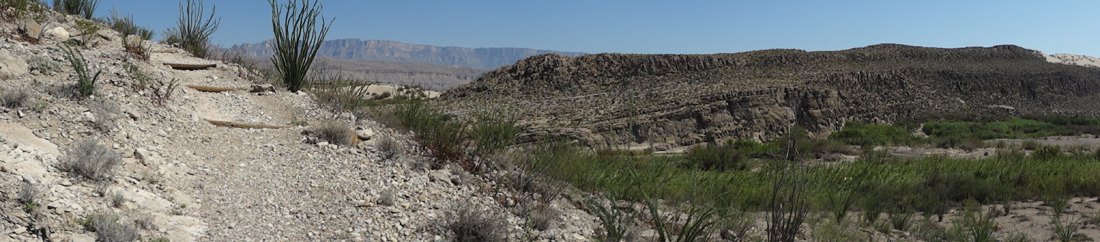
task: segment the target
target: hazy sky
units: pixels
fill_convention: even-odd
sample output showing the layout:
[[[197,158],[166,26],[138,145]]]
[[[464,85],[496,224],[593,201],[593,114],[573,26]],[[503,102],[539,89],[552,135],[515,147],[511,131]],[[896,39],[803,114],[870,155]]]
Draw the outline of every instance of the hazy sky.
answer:
[[[595,53],[607,52],[630,53],[717,53],[779,48],[814,50],[837,50],[882,43],[943,47],[987,46],[1013,44],[1050,53],[1069,53],[1100,56],[1100,1],[1090,0],[1073,1],[953,0],[788,1],[781,0],[739,1],[598,0],[510,1],[427,1],[321,0],[325,18],[337,18],[327,39],[353,38],[390,40],[419,44],[472,47],[519,47]],[[217,6],[217,16],[222,18],[221,26],[212,37],[214,44],[225,46],[241,43],[256,43],[272,37],[269,4],[263,0],[206,0],[205,7]],[[97,15],[106,16],[109,9],[133,15],[136,23],[155,29],[159,40],[163,30],[175,25],[179,2],[170,0],[102,0]]]

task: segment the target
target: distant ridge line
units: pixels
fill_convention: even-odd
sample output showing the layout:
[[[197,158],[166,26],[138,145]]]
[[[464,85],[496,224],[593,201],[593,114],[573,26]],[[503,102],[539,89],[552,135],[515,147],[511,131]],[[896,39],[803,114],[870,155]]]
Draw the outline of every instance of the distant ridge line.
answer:
[[[588,53],[548,50],[540,50],[528,48],[474,48],[451,46],[439,46],[405,43],[387,40],[361,40],[357,38],[325,40],[318,52],[318,57],[325,57],[348,60],[382,61],[414,63],[426,63],[438,65],[464,66],[484,70],[490,70],[513,64],[517,61],[527,57],[544,54],[553,53],[569,56],[580,56]],[[229,49],[245,56],[258,57],[269,57],[273,54],[270,40],[259,43],[246,43],[233,46]]]

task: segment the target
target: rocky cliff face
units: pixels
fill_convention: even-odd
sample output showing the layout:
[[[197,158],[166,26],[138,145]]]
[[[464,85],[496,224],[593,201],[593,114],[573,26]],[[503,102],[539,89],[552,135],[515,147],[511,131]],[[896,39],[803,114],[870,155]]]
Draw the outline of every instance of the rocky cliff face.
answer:
[[[527,132],[523,138],[529,141],[547,138],[577,139],[592,145],[653,144],[658,149],[731,139],[770,140],[785,133],[787,124],[798,123],[819,136],[831,133],[850,121],[886,123],[905,117],[928,114],[970,112],[1021,115],[1078,115],[1096,118],[1099,114],[1100,68],[1050,63],[1042,53],[1014,46],[948,49],[885,44],[840,51],[809,52],[798,50],[768,50],[729,54],[699,55],[641,55],[603,54],[574,57],[550,54],[531,57],[487,73],[474,82],[446,92],[440,101],[459,114],[484,110],[484,103],[509,103]]]
[[[319,50],[318,57],[326,57],[349,60],[384,61],[414,63],[427,63],[439,65],[448,65],[461,66],[484,70],[489,70],[514,63],[523,58],[539,54],[556,53],[568,56],[577,56],[585,53],[530,49],[524,48],[470,48],[449,46],[445,47],[403,43],[394,41],[378,40],[341,39],[325,41]],[[262,43],[236,45],[230,48],[247,56],[260,57],[270,57],[272,53],[270,40]]]

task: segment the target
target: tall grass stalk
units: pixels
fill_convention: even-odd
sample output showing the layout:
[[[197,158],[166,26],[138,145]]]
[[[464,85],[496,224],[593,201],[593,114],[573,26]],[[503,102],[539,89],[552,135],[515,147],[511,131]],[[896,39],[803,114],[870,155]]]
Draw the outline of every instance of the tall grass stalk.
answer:
[[[56,11],[72,15],[79,15],[86,19],[90,20],[93,19],[95,10],[96,10],[100,0],[53,0],[53,9]]]
[[[333,19],[326,23],[320,13],[322,6],[315,0],[311,3],[307,0],[292,0],[286,5],[277,4],[275,0],[269,0],[272,10],[272,25],[274,33],[274,54],[271,60],[287,89],[294,92],[302,88],[306,81],[306,76],[315,57],[331,26]],[[320,21],[320,27],[317,28],[318,17]]]
[[[84,97],[91,96],[94,92],[95,88],[94,84],[97,82],[98,78],[102,72],[102,70],[98,70],[92,75],[86,60],[80,51],[66,45],[58,45],[63,51],[65,59],[70,63],[77,75],[78,81],[76,86],[79,94]]]
[[[215,19],[216,7],[212,7],[209,17],[204,17],[204,10],[202,0],[186,0],[186,2],[180,2],[180,15],[177,20],[177,26],[173,29],[169,30],[168,38],[170,43],[178,43],[184,49],[196,57],[203,58],[207,57],[208,52],[209,38],[212,33],[217,30],[220,23],[220,18]]]

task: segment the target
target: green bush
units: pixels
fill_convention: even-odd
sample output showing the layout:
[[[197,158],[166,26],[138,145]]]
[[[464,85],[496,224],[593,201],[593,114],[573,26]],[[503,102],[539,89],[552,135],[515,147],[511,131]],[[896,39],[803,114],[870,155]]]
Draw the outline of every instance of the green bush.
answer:
[[[53,0],[52,6],[55,11],[71,15],[79,15],[86,19],[90,20],[94,18],[94,13],[98,5],[100,0]]]
[[[173,44],[179,44],[181,48],[195,56],[201,58],[207,58],[209,50],[208,46],[210,42],[209,38],[215,30],[216,31],[220,22],[220,18],[214,19],[216,7],[212,7],[209,17],[204,17],[204,8],[201,0],[187,0],[180,3],[180,15],[177,20],[177,26],[166,31],[166,42]]]
[[[65,59],[69,61],[77,75],[78,81],[76,86],[79,94],[84,97],[92,95],[95,90],[95,86],[94,86],[103,70],[96,70],[95,74],[92,75],[86,60],[81,52],[66,45],[58,45],[63,50]]]
[[[682,163],[682,167],[693,168],[704,170],[714,170],[718,171],[735,170],[746,170],[748,167],[745,155],[738,149],[734,147],[723,145],[720,146],[710,145],[704,146],[697,146],[688,151],[685,157],[686,162]]]
[[[1034,159],[1043,160],[1050,160],[1058,158],[1062,155],[1061,147],[1056,145],[1044,145],[1033,151],[1031,155]]]
[[[831,134],[829,138],[837,140],[849,145],[867,146],[868,145],[907,145],[915,142],[916,138],[910,135],[908,131],[901,127],[890,125],[868,124],[857,122],[849,122],[840,130]]]
[[[312,4],[307,0],[292,0],[286,5],[279,5],[273,0],[269,0],[272,10],[272,24],[274,31],[274,37],[272,62],[285,85],[291,92],[295,92],[302,88],[306,81],[306,76],[314,59],[332,24],[332,20],[326,23],[320,13],[322,7],[314,0]],[[320,16],[320,28],[315,28]]]
[[[472,124],[469,132],[469,136],[476,146],[477,154],[482,155],[488,155],[502,150],[509,145],[515,140],[515,136],[522,131],[515,126],[516,119],[485,114],[480,114],[475,116],[475,120]]]

